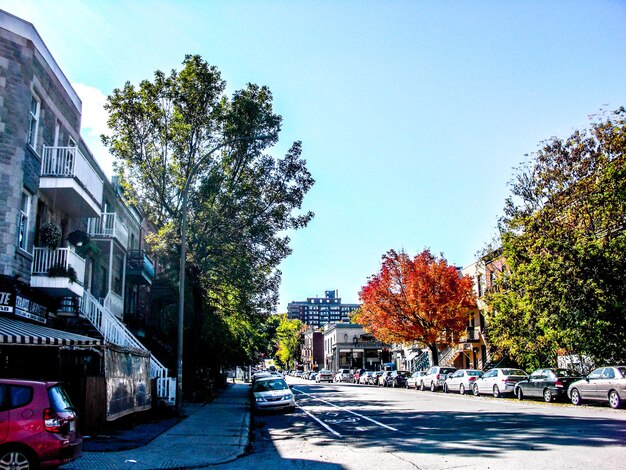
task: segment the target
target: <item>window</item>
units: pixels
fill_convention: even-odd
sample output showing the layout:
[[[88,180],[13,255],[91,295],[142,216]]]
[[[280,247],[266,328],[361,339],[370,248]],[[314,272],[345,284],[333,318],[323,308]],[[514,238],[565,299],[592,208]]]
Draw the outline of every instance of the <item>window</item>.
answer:
[[[37,141],[38,127],[40,111],[40,102],[38,98],[34,95],[32,95],[31,100],[29,119],[29,123],[27,143],[32,147],[35,148]]]
[[[24,191],[22,193],[20,209],[18,217],[18,247],[23,250],[27,251],[28,235],[28,223],[30,211],[31,199],[31,195]]]
[[[28,404],[32,401],[33,393],[33,388],[26,386],[20,386],[14,385],[10,387],[10,401],[11,409],[22,407]]]

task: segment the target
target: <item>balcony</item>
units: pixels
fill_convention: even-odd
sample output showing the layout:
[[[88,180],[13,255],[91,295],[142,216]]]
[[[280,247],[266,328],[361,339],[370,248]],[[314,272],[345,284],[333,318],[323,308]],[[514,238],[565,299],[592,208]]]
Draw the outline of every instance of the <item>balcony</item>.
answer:
[[[152,261],[144,250],[131,250],[127,252],[126,279],[128,283],[142,285],[151,285],[155,275],[155,268]]]
[[[475,327],[471,328],[467,328],[466,332],[460,336],[459,341],[460,343],[464,343],[479,342],[481,338],[480,332],[480,328],[478,327]]]
[[[100,215],[100,204],[103,192],[103,182],[86,158],[77,147],[52,147],[44,146],[43,151],[40,184],[40,191],[55,201],[56,205],[62,208],[64,212],[73,217],[96,217]]]
[[[60,248],[53,250],[46,248],[41,248],[35,247],[33,254],[33,260],[31,282],[31,287],[40,290],[53,297],[69,297],[76,296],[81,297],[84,291],[83,286],[83,282],[85,274],[85,260],[79,256],[70,248]]]
[[[126,249],[128,245],[129,235],[129,231],[125,224],[119,219],[115,213],[102,213],[99,217],[89,218],[87,222],[87,232],[90,237],[94,239],[112,239],[117,240],[122,247]]]

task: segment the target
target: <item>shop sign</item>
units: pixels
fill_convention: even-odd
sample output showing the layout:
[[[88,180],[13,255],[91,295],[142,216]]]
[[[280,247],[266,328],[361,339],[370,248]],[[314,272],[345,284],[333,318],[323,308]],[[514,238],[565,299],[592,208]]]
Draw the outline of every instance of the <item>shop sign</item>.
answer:
[[[45,324],[47,321],[47,309],[46,307],[20,295],[16,295],[15,304],[15,315]]]
[[[0,312],[5,313],[13,313],[14,311],[13,302],[13,292],[8,292],[0,291]]]

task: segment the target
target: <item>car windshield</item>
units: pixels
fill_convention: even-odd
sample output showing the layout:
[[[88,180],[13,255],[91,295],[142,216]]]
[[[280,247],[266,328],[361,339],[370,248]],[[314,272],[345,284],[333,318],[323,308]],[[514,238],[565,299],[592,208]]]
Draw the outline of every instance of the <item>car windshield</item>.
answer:
[[[553,371],[557,377],[565,377],[563,378],[570,377],[580,377],[580,374],[572,370],[564,369],[557,369]]]
[[[281,390],[288,389],[287,383],[282,379],[276,379],[274,380],[264,380],[255,382],[254,387],[254,392],[260,392],[276,390]]]
[[[503,369],[502,371],[503,375],[517,375],[526,376],[526,374],[524,371],[517,369]]]

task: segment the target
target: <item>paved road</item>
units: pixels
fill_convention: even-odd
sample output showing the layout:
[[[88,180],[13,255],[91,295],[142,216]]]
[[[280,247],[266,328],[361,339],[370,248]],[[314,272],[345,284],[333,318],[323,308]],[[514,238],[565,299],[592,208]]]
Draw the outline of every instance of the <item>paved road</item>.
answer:
[[[362,386],[350,384],[319,384],[289,377],[299,400],[296,413],[256,416],[253,421],[252,453],[230,464],[227,468],[256,469],[266,468],[347,469],[394,469],[505,468],[509,469],[578,468],[626,469],[626,410],[615,410],[602,406],[575,407],[568,404],[549,404],[537,401],[519,402],[515,399],[502,399]]]

